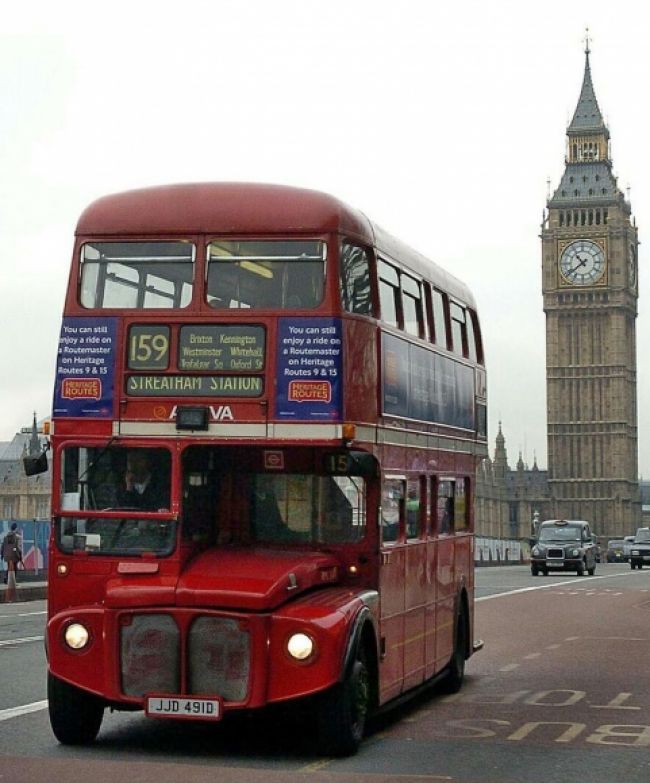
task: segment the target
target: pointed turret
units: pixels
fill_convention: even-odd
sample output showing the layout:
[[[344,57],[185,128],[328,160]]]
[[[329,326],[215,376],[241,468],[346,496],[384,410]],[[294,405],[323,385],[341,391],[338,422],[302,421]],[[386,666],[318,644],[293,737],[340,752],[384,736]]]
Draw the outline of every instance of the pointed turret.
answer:
[[[499,479],[504,480],[508,471],[507,454],[505,446],[505,439],[502,432],[501,423],[499,421],[499,428],[496,440],[496,444],[495,455],[493,465],[495,476]]]
[[[39,456],[42,450],[41,444],[38,432],[38,427],[36,417],[36,412],[34,412],[33,417],[33,421],[31,435],[29,442],[29,456]]]
[[[605,207],[618,203],[626,213],[630,211],[624,196],[618,187],[616,178],[613,174],[609,143],[610,137],[609,131],[603,119],[594,90],[591,72],[589,38],[586,37],[584,74],[581,91],[573,117],[567,129],[567,143],[566,166],[561,182],[553,195],[547,202],[548,207],[559,208],[582,205],[586,207],[599,206]],[[603,222],[607,221],[603,212]]]
[[[567,130],[568,136],[582,134],[586,131],[602,133],[609,139],[609,133],[601,114],[595,94],[592,81],[589,57],[590,52],[588,40],[585,50],[585,67],[582,88],[576,109],[572,120]]]

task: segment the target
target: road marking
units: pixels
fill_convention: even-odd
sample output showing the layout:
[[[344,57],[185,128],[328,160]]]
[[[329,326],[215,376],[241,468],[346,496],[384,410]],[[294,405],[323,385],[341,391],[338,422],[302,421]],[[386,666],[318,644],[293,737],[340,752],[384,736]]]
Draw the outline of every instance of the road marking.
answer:
[[[8,709],[0,710],[0,721],[4,721],[27,714],[43,710],[47,708],[48,704],[48,700],[44,700]]]
[[[512,663],[507,665],[500,668],[499,671],[504,672],[512,671],[520,666],[520,664],[516,663]]]
[[[42,611],[27,612],[21,613],[0,615],[0,619],[14,619],[18,617],[24,617],[40,615],[46,615],[47,612],[44,610]]]
[[[540,657],[541,653],[537,652],[538,653],[532,653],[524,657],[524,660],[528,660],[535,659],[539,657]]]
[[[27,637],[15,639],[1,640],[0,642],[0,646],[9,646],[14,645],[34,642],[39,641],[43,641],[44,636],[40,635],[42,636]]]
[[[576,639],[590,640],[595,641],[616,641],[643,642],[647,642],[650,640],[647,638],[633,637],[613,637],[607,636],[601,637],[586,636],[582,637],[576,637]]]
[[[587,579],[592,580],[600,580],[614,578],[619,578],[626,574],[618,573],[604,576],[583,577],[572,580],[565,581],[557,583],[552,583],[544,584],[523,588],[513,590],[475,598],[475,602],[479,602],[512,595],[549,588],[561,588],[576,582],[583,582]]]

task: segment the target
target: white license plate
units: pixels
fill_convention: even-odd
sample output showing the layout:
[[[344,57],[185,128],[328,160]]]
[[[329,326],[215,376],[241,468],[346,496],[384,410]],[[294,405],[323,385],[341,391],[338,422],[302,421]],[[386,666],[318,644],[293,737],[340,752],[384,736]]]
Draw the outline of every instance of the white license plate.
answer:
[[[551,560],[547,560],[546,562],[546,566],[549,567],[561,567],[564,565],[564,561]]]
[[[220,699],[196,698],[191,698],[179,696],[150,696],[146,698],[145,709],[146,715],[150,717],[182,719],[215,720],[220,720],[222,716],[222,705]]]

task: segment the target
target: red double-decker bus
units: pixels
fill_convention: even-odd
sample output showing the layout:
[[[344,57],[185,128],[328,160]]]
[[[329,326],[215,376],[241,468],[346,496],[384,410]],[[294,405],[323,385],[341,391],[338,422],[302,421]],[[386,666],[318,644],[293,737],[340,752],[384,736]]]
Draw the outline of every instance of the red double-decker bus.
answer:
[[[352,753],[361,741],[367,717],[417,688],[441,679],[448,691],[460,688],[466,660],[481,643],[473,642],[473,493],[476,462],[486,454],[486,378],[475,300],[465,285],[370,222],[364,215],[328,195],[289,187],[223,183],[156,187],[107,196],[90,205],[79,219],[59,344],[51,430],[54,481],[47,630],[49,715],[54,733],[61,743],[89,743],[97,737],[105,708],[143,711],[152,718],[218,721],[235,712],[307,699],[325,753]]]

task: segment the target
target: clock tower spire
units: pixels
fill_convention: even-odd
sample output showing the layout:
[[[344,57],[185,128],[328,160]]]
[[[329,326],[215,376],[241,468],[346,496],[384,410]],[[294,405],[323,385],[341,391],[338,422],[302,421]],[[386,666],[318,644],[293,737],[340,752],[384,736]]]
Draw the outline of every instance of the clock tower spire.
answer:
[[[590,59],[590,41],[587,30],[583,82],[574,115],[568,127],[565,169],[559,185],[547,202],[547,213],[542,228],[542,285],[546,318],[547,420],[549,487],[557,517],[587,519],[599,535],[627,535],[641,523],[638,484],[636,379],[637,251],[637,228],[631,221],[631,206],[618,187],[612,168],[609,131],[603,119],[593,87]]]

